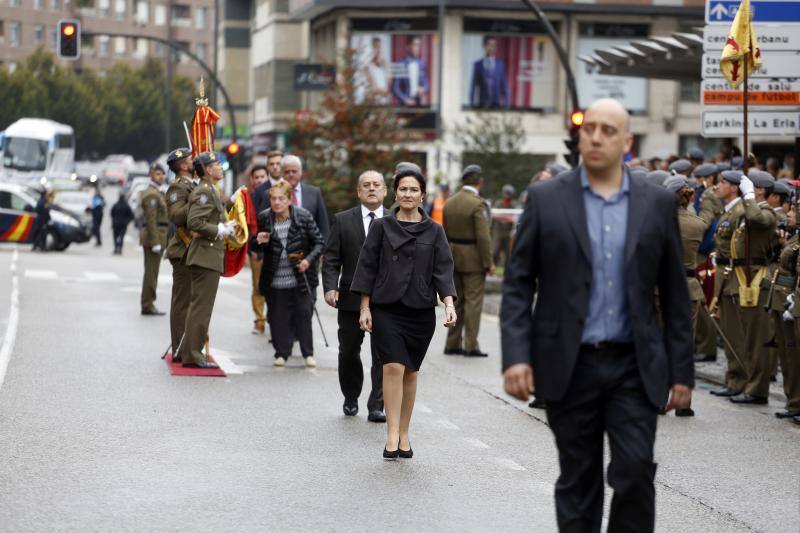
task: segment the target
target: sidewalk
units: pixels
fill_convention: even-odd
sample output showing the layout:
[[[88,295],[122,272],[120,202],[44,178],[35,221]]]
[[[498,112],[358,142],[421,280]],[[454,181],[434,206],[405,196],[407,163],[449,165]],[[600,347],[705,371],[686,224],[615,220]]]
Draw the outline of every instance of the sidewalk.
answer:
[[[695,366],[695,373],[697,378],[712,383],[720,385],[724,385],[724,377],[726,368],[724,351],[718,348],[718,356],[716,362],[708,363],[697,363]],[[487,292],[484,299],[483,313],[499,316],[501,301],[500,289],[502,282],[499,277],[491,277],[487,279]],[[770,385],[770,398],[781,405],[787,400],[783,392],[782,375],[778,371],[777,382]]]

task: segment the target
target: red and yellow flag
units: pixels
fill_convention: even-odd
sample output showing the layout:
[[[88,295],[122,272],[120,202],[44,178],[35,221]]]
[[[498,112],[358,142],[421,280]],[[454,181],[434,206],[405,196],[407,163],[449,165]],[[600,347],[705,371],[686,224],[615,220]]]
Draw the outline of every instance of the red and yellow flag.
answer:
[[[210,152],[215,150],[215,140],[214,135],[215,127],[215,123],[219,120],[220,116],[216,111],[207,105],[198,105],[195,111],[192,121],[192,142],[193,156],[203,152]]]
[[[759,68],[762,62],[761,56],[752,22],[752,15],[750,0],[742,0],[733,22],[724,48],[722,52],[720,63],[720,70],[730,86],[735,89],[744,81],[745,69],[748,75]]]

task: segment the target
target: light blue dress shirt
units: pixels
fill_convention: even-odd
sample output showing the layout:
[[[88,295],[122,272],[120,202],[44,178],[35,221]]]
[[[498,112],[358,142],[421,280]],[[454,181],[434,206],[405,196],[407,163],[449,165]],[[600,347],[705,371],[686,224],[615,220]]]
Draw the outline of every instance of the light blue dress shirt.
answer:
[[[607,200],[597,194],[591,189],[585,170],[581,165],[580,173],[586,217],[592,257],[592,279],[590,293],[589,312],[582,335],[581,343],[590,344],[606,341],[617,342],[633,342],[633,336],[626,293],[625,272],[625,249],[630,187],[630,178],[627,169],[623,169],[623,182],[621,190]]]

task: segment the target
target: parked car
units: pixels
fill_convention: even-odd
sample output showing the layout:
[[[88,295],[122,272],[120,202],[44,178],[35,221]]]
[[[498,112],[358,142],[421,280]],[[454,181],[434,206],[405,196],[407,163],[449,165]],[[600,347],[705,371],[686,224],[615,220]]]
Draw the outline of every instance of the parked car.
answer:
[[[30,243],[33,238],[33,229],[37,215],[35,211],[36,201],[28,188],[14,184],[0,183],[0,242],[9,242]],[[50,221],[47,228],[46,249],[62,251],[74,242],[80,243],[88,241],[91,236],[91,228],[83,223],[56,202],[50,209]]]
[[[93,192],[89,190],[79,190],[75,191],[61,191],[56,194],[55,201],[57,205],[65,211],[71,214],[85,225],[91,226],[92,221],[91,206],[92,204]]]

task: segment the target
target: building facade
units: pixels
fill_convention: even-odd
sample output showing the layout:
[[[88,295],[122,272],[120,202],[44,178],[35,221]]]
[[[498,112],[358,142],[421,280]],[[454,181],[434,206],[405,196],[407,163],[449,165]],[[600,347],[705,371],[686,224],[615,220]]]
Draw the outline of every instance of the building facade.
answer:
[[[82,36],[81,57],[75,61],[62,61],[63,66],[71,66],[77,70],[92,69],[102,72],[120,61],[139,68],[148,57],[167,58],[167,46],[142,38],[146,36],[172,40],[199,57],[213,69],[213,46],[214,0],[0,0],[0,62],[13,69],[15,65],[40,48],[56,53],[58,21],[65,18],[75,18],[81,20]],[[184,54],[174,53],[174,72],[198,80],[203,73],[202,68]],[[133,37],[101,35],[101,32],[133,34]]]

